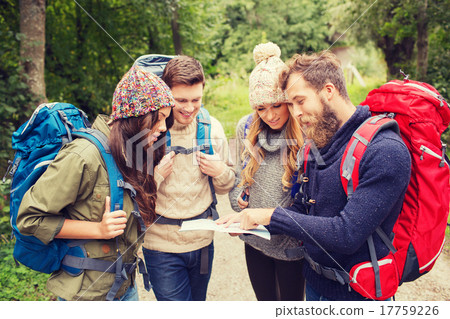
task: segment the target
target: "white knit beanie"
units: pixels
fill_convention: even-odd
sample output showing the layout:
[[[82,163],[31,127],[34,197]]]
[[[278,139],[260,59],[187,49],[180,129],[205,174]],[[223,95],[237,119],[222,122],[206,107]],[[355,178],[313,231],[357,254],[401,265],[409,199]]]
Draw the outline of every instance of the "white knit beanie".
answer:
[[[285,103],[287,102],[287,98],[284,92],[279,88],[278,81],[278,77],[281,70],[285,65],[280,58],[281,54],[280,48],[275,44],[269,41],[268,43],[260,44],[255,47],[253,51],[253,55],[256,65],[249,78],[249,97],[250,107],[255,108],[264,104],[274,104]]]

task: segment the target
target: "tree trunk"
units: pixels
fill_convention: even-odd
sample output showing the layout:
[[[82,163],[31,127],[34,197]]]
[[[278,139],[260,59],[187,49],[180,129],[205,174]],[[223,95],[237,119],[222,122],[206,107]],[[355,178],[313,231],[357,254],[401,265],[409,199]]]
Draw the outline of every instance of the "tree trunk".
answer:
[[[175,52],[176,55],[180,55],[182,54],[182,50],[181,37],[179,32],[178,17],[179,19],[178,12],[178,6],[176,2],[177,1],[173,1],[171,7],[172,14],[171,21],[172,35]]]
[[[155,36],[156,31],[152,29],[150,25],[147,26],[148,34],[148,52],[157,52],[157,43],[155,42],[156,34]],[[156,27],[155,29],[157,29]]]
[[[417,43],[417,72],[419,81],[425,81],[426,79],[428,63],[428,34],[427,30],[428,24],[427,12],[427,8],[428,0],[419,1],[419,7],[417,25],[418,34]]]
[[[388,81],[392,79],[399,78],[400,65],[404,64],[411,60],[413,53],[415,44],[415,40],[412,38],[403,38],[400,43],[395,43],[395,39],[388,36],[384,36],[377,41],[377,45],[383,52],[385,56],[385,60],[387,64],[388,70],[387,79]],[[406,72],[408,70],[402,70]]]
[[[45,0],[20,0],[19,4],[20,10],[20,32],[24,34],[24,38],[21,42],[20,49],[20,54],[24,71],[27,76],[26,81],[32,93],[39,99],[40,103],[47,102],[45,80],[44,76],[45,64],[45,8],[46,10]]]

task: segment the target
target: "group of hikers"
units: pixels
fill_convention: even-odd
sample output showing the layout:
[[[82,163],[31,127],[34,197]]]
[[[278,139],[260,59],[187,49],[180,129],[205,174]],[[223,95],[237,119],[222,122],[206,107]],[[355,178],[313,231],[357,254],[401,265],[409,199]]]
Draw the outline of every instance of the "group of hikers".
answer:
[[[389,255],[390,250],[380,236],[372,236],[370,250],[364,243],[379,228],[389,235],[400,213],[411,172],[411,156],[399,134],[393,129],[382,130],[370,142],[359,165],[358,187],[350,197],[342,187],[340,168],[346,147],[353,134],[371,115],[368,106],[352,104],[348,95],[343,71],[336,56],[330,52],[294,55],[286,64],[280,59],[281,51],[275,43],[258,44],[252,53],[256,64],[249,78],[249,114],[240,119],[236,128],[238,162],[233,164],[224,131],[220,122],[208,114],[202,105],[205,77],[200,61],[188,56],[176,56],[165,65],[161,78],[135,63],[114,89],[111,115],[99,115],[92,126],[107,136],[113,158],[126,183],[132,186],[136,193],[124,192],[123,208],[111,207],[107,169],[96,147],[84,139],[76,139],[63,147],[45,172],[23,197],[16,223],[21,233],[36,237],[46,244],[55,239],[86,240],[84,246],[88,257],[115,262],[120,249],[123,264],[133,263],[142,255],[147,269],[140,269],[149,280],[157,300],[205,300],[214,257],[213,232],[204,230],[179,232],[182,221],[208,218],[226,226],[238,221],[242,229],[251,229],[263,224],[271,234],[270,241],[254,235],[239,235],[244,242],[247,270],[257,300],[371,300],[349,285],[348,274],[355,265],[372,260],[372,252],[378,260]],[[116,279],[115,273],[87,269],[75,276],[63,270],[55,271],[48,280],[47,288],[61,300],[105,300]],[[136,272],[132,271],[116,290],[114,300],[138,300]],[[235,213],[217,218],[216,194],[229,194],[230,203]],[[146,130],[144,151],[128,153],[127,141]],[[143,167],[138,167],[126,157],[143,155]],[[140,232],[136,209],[145,223],[145,232]],[[200,129],[208,131],[201,142],[198,136]],[[306,140],[311,147],[309,153],[303,151]]]

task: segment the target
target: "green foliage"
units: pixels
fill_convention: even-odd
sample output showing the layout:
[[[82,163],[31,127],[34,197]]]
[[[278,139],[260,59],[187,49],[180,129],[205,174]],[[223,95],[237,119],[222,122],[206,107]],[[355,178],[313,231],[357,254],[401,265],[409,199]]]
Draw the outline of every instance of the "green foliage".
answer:
[[[252,112],[252,110],[249,105],[248,94],[248,82],[236,76],[233,78],[220,76],[213,79],[207,79],[205,89],[204,104],[212,116],[218,119],[221,123],[228,139],[235,136],[235,129],[238,122],[241,117]]]
[[[414,48],[417,35],[417,27],[416,18],[418,7],[416,2],[408,0],[380,0],[368,3],[369,2],[361,0],[353,1],[346,1],[334,0],[332,5],[344,8],[339,11],[335,9],[333,17],[337,18],[335,23],[338,30],[346,30],[349,26],[349,20],[357,22],[347,31],[346,36],[351,41],[355,41],[360,45],[364,46],[369,42],[371,42],[383,51],[388,68],[388,78],[396,77],[401,69],[411,74],[415,71],[413,58]],[[345,11],[344,15],[336,15]]]
[[[328,48],[329,28],[327,24],[326,1],[309,1],[303,0],[292,2],[288,2],[281,0],[262,0],[258,1],[248,0],[234,0],[226,8],[226,23],[223,34],[221,50],[218,62],[218,73],[223,74],[235,73],[243,77],[254,68],[252,53],[254,47],[259,43],[271,41],[279,45],[282,53],[282,59],[286,60],[295,53],[309,51],[318,51]]]
[[[11,2],[5,6],[0,6],[0,100],[0,174],[6,170],[7,166],[7,160],[12,159],[13,153],[11,149],[11,135],[25,120],[31,113],[31,105],[36,102],[25,83],[21,70],[19,49],[20,41],[23,37],[18,31],[18,5],[13,1],[7,1]]]
[[[8,179],[4,182],[0,181],[0,244],[3,242],[7,242],[11,235],[11,229],[9,217],[10,208],[9,203],[9,197],[8,197],[10,189],[11,181],[12,180]]]
[[[80,7],[73,1],[66,2],[55,1],[47,4],[46,19],[46,78],[47,94],[49,101],[56,101],[72,103],[86,111],[91,118],[100,113],[106,113],[110,111],[110,103],[115,87],[123,74],[133,64],[133,59],[140,55],[136,51],[144,49],[145,43],[136,41],[139,34],[124,31],[134,27],[136,31],[144,28],[136,28],[138,9],[130,4],[125,4],[118,1],[79,1]],[[107,35],[96,23],[109,33]]]
[[[450,101],[450,1],[433,1],[434,4],[430,7],[430,13],[434,18],[433,20],[434,24],[429,33],[429,51],[427,79],[428,82],[433,85],[448,102]],[[450,139],[446,140],[450,143]]]
[[[0,301],[26,300],[30,301],[47,300],[56,300],[55,296],[46,290],[46,282],[49,275],[34,271],[22,265],[17,266],[14,260],[13,256],[14,240],[11,240],[11,228],[9,218],[9,201],[7,195],[9,193],[11,180],[7,179],[4,183],[0,183],[0,260],[2,261],[0,264]]]
[[[17,267],[13,258],[13,243],[0,244],[0,260],[3,260],[0,264],[0,301],[13,301],[18,300],[25,301],[56,300],[56,296],[50,293],[46,289],[46,280],[48,279],[49,275],[33,271],[22,265]]]
[[[447,242],[450,240],[450,227],[448,226],[447,226],[445,234],[446,234],[447,243],[447,247],[448,245],[450,249],[450,243]],[[447,222],[449,226],[450,224],[450,216],[449,214]]]
[[[366,85],[367,86],[363,87],[359,83],[355,82],[352,84],[348,84],[347,87],[348,93],[351,100],[354,105],[360,105],[361,102],[363,102],[370,91],[381,86],[381,85],[385,83],[384,79],[382,78],[364,78]]]
[[[83,109],[92,118],[101,113],[109,113],[113,92],[122,75],[130,68],[136,58],[145,54],[157,54],[174,55],[171,26],[172,8],[176,3],[179,15],[178,23],[183,44],[183,53],[194,56],[199,59],[208,71],[219,47],[216,38],[221,21],[220,6],[204,0],[189,1],[185,0],[174,1],[140,0],[126,1],[116,0],[114,1],[78,1],[79,5],[72,1],[52,1],[48,3],[46,14],[46,74],[47,96],[50,101],[61,101],[71,103]]]
[[[356,67],[361,74],[368,77],[372,77],[385,80],[386,78],[386,64],[380,51],[369,45],[364,46],[366,47],[356,47],[355,49],[356,53],[353,61],[354,61]]]

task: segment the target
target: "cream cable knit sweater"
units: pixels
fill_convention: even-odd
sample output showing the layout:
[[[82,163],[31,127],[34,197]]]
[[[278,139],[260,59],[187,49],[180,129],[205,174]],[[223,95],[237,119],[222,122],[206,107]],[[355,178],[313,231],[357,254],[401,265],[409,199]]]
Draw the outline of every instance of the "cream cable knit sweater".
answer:
[[[156,175],[155,178],[158,185],[158,195],[156,205],[156,214],[175,219],[185,219],[199,215],[207,209],[212,202],[212,197],[207,176],[201,172],[193,153],[188,155],[179,154],[175,156],[172,173],[164,180],[161,175]],[[201,231],[179,232],[179,226],[158,224],[152,224],[146,232],[143,246],[148,249],[173,253],[182,253],[199,249],[210,244],[214,233],[210,231]],[[228,165],[223,173],[212,180],[217,194],[227,194],[234,186],[235,174],[229,153],[228,143],[222,127],[219,121],[211,116],[211,136],[214,152]],[[186,148],[190,148],[196,145],[197,122],[195,121],[185,127],[176,121],[170,131],[173,146],[182,146]]]

